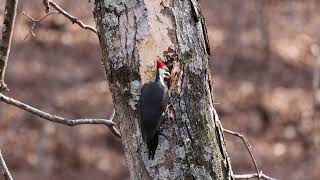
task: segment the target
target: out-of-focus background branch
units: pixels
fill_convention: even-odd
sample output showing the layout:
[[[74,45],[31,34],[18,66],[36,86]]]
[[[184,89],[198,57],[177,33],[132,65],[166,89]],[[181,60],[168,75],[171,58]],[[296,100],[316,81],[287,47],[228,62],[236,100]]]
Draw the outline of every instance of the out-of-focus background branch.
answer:
[[[310,51],[310,46],[319,39],[320,19],[320,2],[313,0],[306,1],[294,0],[289,1],[281,0],[276,1],[264,0],[201,0],[201,6],[206,19],[212,54],[210,63],[213,76],[216,107],[224,127],[244,134],[250,142],[260,168],[267,174],[279,179],[301,180],[299,179],[316,180],[320,174],[315,167],[320,167],[319,149],[320,131],[318,110],[314,108],[314,91],[312,87],[313,71],[316,60]],[[103,66],[99,65],[101,61],[100,50],[96,34],[84,30],[73,24],[62,16],[51,15],[34,29],[38,39],[30,38],[24,40],[32,24],[22,14],[23,10],[36,19],[45,16],[44,8],[41,1],[25,0],[19,3],[17,20],[6,79],[11,91],[7,94],[39,108],[67,117],[81,118],[86,117],[106,118],[112,114],[112,99],[106,82]],[[129,179],[120,141],[104,126],[82,126],[71,128],[40,120],[29,114],[13,107],[0,103],[0,142],[7,164],[15,178],[27,180],[40,179],[68,179],[75,178],[80,180],[93,179]],[[235,174],[254,172],[254,168],[242,142],[226,135],[228,151],[231,157]],[[66,0],[56,0],[59,5],[84,23],[94,26],[90,6],[86,1]],[[3,6],[0,6],[0,22],[2,22]],[[0,4],[4,4],[4,0],[0,0]]]
[[[3,22],[1,30],[0,49],[0,91],[8,90],[8,88],[5,82],[5,74],[8,61],[8,57],[9,57],[14,27],[17,9],[18,0],[6,0],[4,4],[4,9],[5,13],[3,13]]]

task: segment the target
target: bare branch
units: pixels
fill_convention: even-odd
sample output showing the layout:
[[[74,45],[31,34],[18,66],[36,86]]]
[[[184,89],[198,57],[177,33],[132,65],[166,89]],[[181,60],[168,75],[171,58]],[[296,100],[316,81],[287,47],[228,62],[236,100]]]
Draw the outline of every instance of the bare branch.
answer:
[[[222,126],[222,128],[224,132],[238,137],[241,138],[241,139],[245,145],[251,157],[253,163],[255,167],[257,174],[259,174],[259,172],[260,172],[254,156],[252,152],[251,151],[251,147],[248,141],[242,134],[235,132],[232,131],[224,128]],[[261,180],[260,176],[257,176],[259,180]]]
[[[0,166],[1,172],[3,175],[5,179],[6,180],[13,180],[13,179],[8,169],[4,159],[1,152],[1,148],[0,150]]]
[[[220,141],[221,144],[224,144],[221,147],[221,153],[226,157],[228,169],[229,169],[228,176],[229,177],[233,175],[232,164],[231,166],[231,161],[227,152],[227,150],[225,144],[225,140],[223,131],[223,127],[222,126],[218,115],[214,107],[211,108],[213,115],[213,122],[215,126],[216,130],[216,132],[217,136]],[[212,103],[214,103],[213,100]]]
[[[0,93],[0,101],[2,101],[6,103],[17,107],[21,109],[29,112],[44,119],[48,120],[52,122],[63,124],[69,126],[74,126],[84,124],[103,124],[109,126],[107,127],[112,127],[116,124],[111,120],[113,119],[76,119],[72,120],[66,119],[65,118],[53,115],[50,114],[37,109],[21,102],[14,99],[8,97]]]
[[[35,19],[29,15],[25,12],[23,10],[23,15],[27,17],[33,22],[28,34],[27,35],[24,39],[24,40],[28,38],[31,35],[36,38],[36,33],[35,35],[34,30],[37,24],[42,22],[44,19],[53,14],[59,13],[58,11],[54,11],[47,14],[41,18],[39,19]]]
[[[115,126],[108,126],[111,131],[116,137],[121,138],[121,134],[119,130],[117,130]]]
[[[220,118],[217,118],[217,121],[216,128],[222,129],[223,132],[241,138],[241,139],[245,145],[247,150],[249,153],[256,170],[256,173],[251,174],[235,175],[234,175],[232,171],[232,177],[235,179],[244,179],[257,178],[260,180],[263,178],[269,180],[277,180],[262,173],[263,172],[259,170],[257,163],[253,154],[251,150],[251,147],[247,139],[241,134],[227,129],[223,128],[219,119]],[[216,111],[213,107],[212,109],[214,117],[218,117],[218,116]]]
[[[49,5],[51,6],[61,14],[67,18],[74,24],[78,24],[81,28],[89,30],[97,34],[97,30],[93,27],[85,24],[76,17],[71,15],[63,9],[56,3],[54,1],[48,0],[43,0],[44,5],[46,9],[47,14],[48,13],[50,9]]]
[[[43,0],[43,3],[46,8],[46,11],[48,14],[39,19],[36,19],[24,12],[23,11],[23,15],[27,17],[33,22],[28,34],[25,38],[25,39],[29,37],[27,36],[33,35],[36,39],[36,34],[34,33],[34,29],[38,23],[40,23],[47,17],[53,14],[58,13],[59,13],[63,15],[69,19],[72,23],[76,23],[77,24],[84,29],[87,29],[97,34],[97,33],[96,29],[83,23],[75,17],[71,15],[64,10],[58,5],[56,3],[49,0]],[[55,122],[59,121],[58,123],[60,123],[64,124],[66,123],[59,122],[66,119],[61,117],[55,116],[49,114],[36,109],[32,107],[27,105],[29,109],[33,108],[32,113],[30,110],[24,109],[29,112],[45,119]],[[73,123],[77,122],[80,124],[106,124],[103,122],[107,120],[101,119],[92,119],[93,121],[89,123],[88,120],[92,120],[90,119],[80,119],[76,120],[66,120],[69,124],[66,124],[67,125],[71,126],[78,125]],[[115,109],[110,119],[110,120],[112,124],[108,126],[112,133],[116,136],[120,138],[121,138],[121,133],[116,129],[115,125],[112,121],[113,118],[115,114]],[[58,11],[53,11],[49,13],[50,8],[49,5],[50,5],[56,9]],[[16,104],[11,104],[22,109],[23,109]],[[59,118],[53,121],[51,117]],[[2,94],[0,94],[0,99],[1,101],[1,96],[5,96]]]
[[[108,126],[112,133],[119,138],[121,138],[121,134],[120,131],[117,130],[115,126]],[[111,119],[113,120],[115,115],[115,109],[113,109],[113,112],[110,118]]]
[[[247,179],[256,178],[260,177],[265,179],[268,180],[277,180],[277,179],[270,177],[266,175],[261,172],[259,174],[255,173],[249,174],[233,175],[232,177],[235,179]]]
[[[4,20],[2,30],[2,38],[0,41],[0,88],[0,92],[4,90],[8,90],[8,88],[5,82],[4,78],[7,65],[8,58],[10,51],[11,44],[16,14],[18,0],[6,0],[4,15]]]
[[[257,164],[254,156],[251,150],[251,147],[248,141],[242,134],[235,132],[232,131],[224,128],[223,127],[219,119],[217,119],[217,123],[218,127],[217,128],[223,129],[221,130],[225,133],[231,134],[231,135],[239,137],[243,142],[245,144],[246,148],[248,151],[251,157],[253,163],[255,167],[257,173],[258,175],[260,171]],[[212,110],[215,117],[218,117],[216,110],[213,108]],[[261,180],[261,177],[259,176],[256,177],[260,180]]]

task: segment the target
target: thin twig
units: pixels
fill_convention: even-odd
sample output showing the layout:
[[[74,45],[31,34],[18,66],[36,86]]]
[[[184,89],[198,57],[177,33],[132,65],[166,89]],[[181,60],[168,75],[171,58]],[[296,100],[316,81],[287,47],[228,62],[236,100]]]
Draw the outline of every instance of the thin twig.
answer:
[[[224,128],[223,127],[219,119],[217,119],[217,123],[218,127],[216,127],[222,129],[223,132],[226,133],[239,137],[243,142],[245,144],[246,148],[250,155],[253,163],[255,167],[257,174],[261,173],[260,172],[260,171],[257,164],[254,156],[251,150],[251,147],[249,142],[248,141],[242,134],[235,132],[232,131]],[[216,118],[217,114],[217,113],[213,107],[213,113]],[[257,176],[259,180],[261,180],[261,177],[259,176]]]
[[[277,180],[277,179],[270,177],[266,175],[261,172],[259,174],[255,173],[249,174],[233,175],[232,177],[235,179],[247,179],[256,178],[260,177],[265,179],[268,180]]]
[[[84,124],[103,124],[109,127],[112,127],[116,124],[111,120],[113,119],[76,119],[72,120],[66,119],[62,117],[50,114],[37,109],[21,102],[12,98],[6,96],[1,93],[0,94],[0,101],[2,101],[6,103],[17,107],[21,109],[29,112],[44,119],[48,120],[52,122],[63,124],[69,126],[74,126]]]
[[[78,24],[81,28],[89,30],[97,34],[97,30],[93,27],[85,24],[80,20],[76,17],[71,15],[63,9],[56,3],[54,1],[48,0],[43,0],[43,3],[46,9],[47,14],[48,13],[50,9],[49,5],[51,6],[60,13],[67,18],[74,24]]]
[[[115,126],[108,126],[112,133],[119,138],[121,138],[121,134],[119,130],[117,130]],[[113,109],[113,112],[110,118],[111,119],[113,120],[115,115],[115,109]]]
[[[226,160],[226,166],[227,164],[228,173],[227,171],[229,177],[233,175],[233,172],[230,158],[227,152],[227,150],[225,144],[225,140],[223,130],[223,128],[220,121],[218,114],[215,109],[216,108],[212,107],[213,118],[213,122],[215,126],[217,135],[220,141],[220,143],[224,143],[223,144],[221,147],[222,153]]]
[[[29,15],[25,12],[23,10],[23,15],[27,17],[32,21],[32,25],[30,29],[28,34],[27,35],[24,39],[25,41],[29,36],[30,34],[34,37],[36,38],[37,37],[35,33],[34,34],[34,29],[38,23],[41,23],[44,19],[53,14],[56,14],[60,12],[56,11],[53,11],[47,14],[41,18],[39,19],[35,19]]]
[[[4,18],[2,30],[2,39],[0,39],[0,92],[5,90],[9,90],[5,82],[5,72],[7,67],[8,59],[10,51],[11,44],[16,14],[17,8],[18,0],[6,0],[4,14]]]
[[[119,130],[115,128],[117,127],[114,126],[110,127],[112,126],[108,126],[111,131],[116,137],[121,138],[121,134]]]
[[[0,166],[1,172],[3,175],[5,179],[6,180],[13,180],[12,176],[11,175],[9,170],[8,169],[4,159],[1,152],[1,148],[0,150]]]
[[[254,156],[251,150],[251,147],[248,141],[242,134],[235,132],[232,131],[224,128],[222,126],[222,128],[224,132],[238,137],[241,138],[241,139],[245,145],[247,150],[249,153],[251,157],[253,163],[255,167],[257,174],[259,174],[259,172],[260,172]],[[260,176],[257,176],[259,180],[261,180]]]
[[[60,13],[57,11],[53,11],[47,14],[41,18],[39,19],[35,19],[29,15],[25,12],[23,10],[23,15],[24,15],[29,18],[34,22],[38,23],[42,21],[48,16],[55,13]]]

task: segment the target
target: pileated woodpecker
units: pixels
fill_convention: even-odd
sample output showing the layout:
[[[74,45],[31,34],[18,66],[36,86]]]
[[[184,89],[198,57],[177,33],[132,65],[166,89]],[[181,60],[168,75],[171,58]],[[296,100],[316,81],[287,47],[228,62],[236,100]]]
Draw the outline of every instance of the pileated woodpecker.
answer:
[[[168,87],[167,89],[164,79],[170,77],[170,74],[168,68],[160,58],[156,60],[157,69],[155,81],[143,85],[141,92],[140,102],[141,108],[141,120],[140,122],[141,130],[144,142],[146,142],[148,150],[148,155],[149,159],[154,159],[154,157],[158,144],[159,129],[162,119],[162,117],[166,109],[168,102]]]

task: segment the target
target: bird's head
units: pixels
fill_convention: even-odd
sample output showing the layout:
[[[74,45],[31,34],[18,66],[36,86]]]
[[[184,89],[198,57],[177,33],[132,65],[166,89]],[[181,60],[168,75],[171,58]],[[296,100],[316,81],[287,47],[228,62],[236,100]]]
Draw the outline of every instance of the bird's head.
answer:
[[[158,57],[157,61],[156,59],[157,73],[158,73],[157,76],[159,76],[160,79],[167,79],[165,78],[169,79],[170,77],[169,69],[168,68],[162,59]]]

